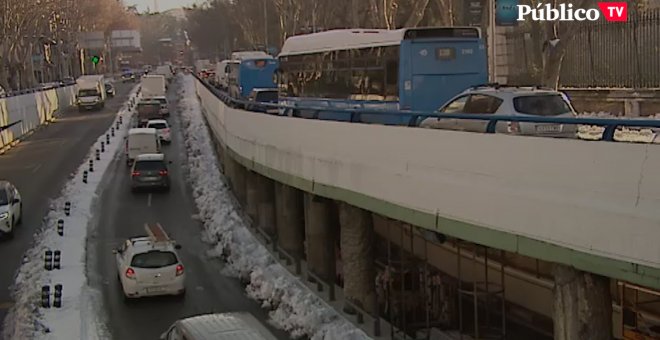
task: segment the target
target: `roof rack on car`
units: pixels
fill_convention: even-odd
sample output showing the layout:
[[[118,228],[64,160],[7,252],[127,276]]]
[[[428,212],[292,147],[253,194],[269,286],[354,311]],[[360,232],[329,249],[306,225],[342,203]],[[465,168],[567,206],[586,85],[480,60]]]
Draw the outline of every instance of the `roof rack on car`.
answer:
[[[153,244],[162,243],[167,243],[171,242],[170,238],[159,223],[151,224],[145,222],[145,229],[149,238]]]

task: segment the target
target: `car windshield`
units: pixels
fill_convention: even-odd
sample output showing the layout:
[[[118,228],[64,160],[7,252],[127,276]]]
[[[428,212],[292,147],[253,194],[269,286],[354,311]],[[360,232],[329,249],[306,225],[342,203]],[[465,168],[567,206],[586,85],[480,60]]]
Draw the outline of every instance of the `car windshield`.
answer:
[[[0,189],[0,206],[3,206],[8,204],[9,203],[8,200],[7,192],[3,189]]]
[[[572,109],[560,94],[551,94],[549,95],[541,95],[521,96],[514,98],[513,102],[515,110],[520,113],[538,116],[555,116],[568,113],[572,113]]]
[[[91,96],[97,96],[98,94],[98,92],[94,89],[89,89],[87,90],[79,90],[78,94],[80,97]]]
[[[158,268],[170,266],[177,264],[178,260],[176,256],[173,252],[167,251],[162,251],[154,250],[148,252],[134,255],[131,261],[131,267],[140,268]]]
[[[255,100],[259,102],[269,102],[273,103],[278,101],[278,92],[276,91],[263,91],[257,93],[256,96]]]
[[[149,125],[148,123],[148,128],[161,129],[166,129],[167,127],[168,126],[164,123],[150,123]]]
[[[135,165],[135,170],[138,171],[155,171],[166,170],[166,167],[163,161],[160,160],[156,161],[148,161],[140,160],[142,161],[137,161]]]

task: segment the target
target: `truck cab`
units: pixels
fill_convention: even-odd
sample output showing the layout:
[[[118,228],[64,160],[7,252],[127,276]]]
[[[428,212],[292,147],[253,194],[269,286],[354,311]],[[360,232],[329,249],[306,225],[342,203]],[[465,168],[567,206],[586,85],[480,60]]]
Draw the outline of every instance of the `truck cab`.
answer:
[[[100,110],[104,108],[107,96],[104,78],[102,75],[85,75],[87,76],[82,76],[76,80],[76,93],[77,105],[80,112],[91,109]]]

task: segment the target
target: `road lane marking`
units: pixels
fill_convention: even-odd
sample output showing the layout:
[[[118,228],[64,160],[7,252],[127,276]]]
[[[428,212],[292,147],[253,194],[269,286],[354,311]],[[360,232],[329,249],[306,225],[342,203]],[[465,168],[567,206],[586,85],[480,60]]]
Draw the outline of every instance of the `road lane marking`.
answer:
[[[150,192],[148,195],[147,202],[147,206],[150,207],[151,207],[152,198],[152,194]]]
[[[33,167],[32,173],[36,173],[41,167],[42,165],[41,163],[37,165],[38,166]]]

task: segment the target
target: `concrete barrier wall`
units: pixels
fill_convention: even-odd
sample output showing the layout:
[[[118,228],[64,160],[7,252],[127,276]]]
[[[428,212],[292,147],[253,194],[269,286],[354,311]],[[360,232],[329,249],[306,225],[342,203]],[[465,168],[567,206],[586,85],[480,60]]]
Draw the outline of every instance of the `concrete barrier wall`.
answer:
[[[68,86],[43,91],[5,98],[0,98],[0,126],[5,126],[20,121],[20,123],[0,132],[0,150],[4,150],[5,148],[46,122],[50,121],[60,112],[75,104],[75,93],[74,86]]]
[[[211,129],[242,164],[272,178],[330,198],[339,199],[384,215],[485,245],[549,261],[569,264],[581,269],[653,287],[660,287],[660,186],[660,145],[615,143],[485,134],[347,123],[272,116],[229,108],[202,86],[197,87]]]

